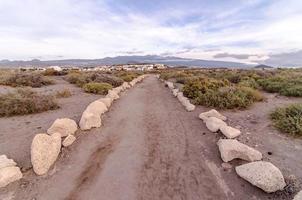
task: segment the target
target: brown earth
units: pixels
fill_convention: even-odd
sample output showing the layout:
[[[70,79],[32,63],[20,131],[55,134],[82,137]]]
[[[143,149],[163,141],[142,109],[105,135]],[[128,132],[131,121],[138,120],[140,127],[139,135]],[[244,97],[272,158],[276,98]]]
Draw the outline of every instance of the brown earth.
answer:
[[[77,135],[78,139],[71,147],[64,149],[60,157],[47,176],[37,177],[30,169],[25,173],[23,179],[10,185],[6,188],[0,190],[0,198],[49,200],[56,199],[96,199],[101,200],[132,199],[180,199],[197,200],[212,199],[228,199],[232,200],[251,199],[291,199],[292,195],[288,191],[271,194],[267,194],[238,177],[234,171],[234,166],[243,162],[237,161],[231,162],[232,166],[231,170],[224,170],[221,166],[221,161],[216,143],[222,135],[210,133],[198,117],[199,113],[207,109],[199,106],[194,112],[186,112],[177,100],[164,85],[152,76],[128,91],[117,101],[113,105],[103,119],[103,127],[85,132],[78,131]],[[279,167],[285,175],[294,174],[298,179],[302,178],[300,167],[302,163],[299,159],[302,145],[301,139],[294,139],[281,134],[269,125],[268,113],[282,102],[289,102],[297,100],[272,97],[268,102],[259,103],[247,111],[224,112],[232,125],[240,125],[243,132],[239,139],[261,151],[264,155],[264,160],[269,160]],[[6,143],[12,145],[17,153],[18,146],[14,145],[14,137],[22,135],[20,130],[20,135],[8,136],[9,132],[4,132]],[[32,137],[22,138],[30,143]],[[24,148],[18,152],[24,156]],[[268,151],[272,151],[272,155],[267,155]],[[280,99],[279,103],[274,99]]]

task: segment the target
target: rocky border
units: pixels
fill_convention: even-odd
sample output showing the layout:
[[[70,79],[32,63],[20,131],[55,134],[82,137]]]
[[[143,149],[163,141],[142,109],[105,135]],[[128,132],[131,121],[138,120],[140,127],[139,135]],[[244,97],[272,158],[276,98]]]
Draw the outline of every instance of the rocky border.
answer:
[[[56,119],[46,133],[37,134],[33,139],[31,146],[31,162],[33,167],[33,171],[38,175],[45,175],[56,161],[61,151],[62,146],[67,147],[73,144],[76,139],[75,134],[79,127],[83,131],[101,127],[102,123],[102,115],[107,112],[108,112],[113,102],[120,98],[119,94],[129,89],[138,83],[143,81],[148,75],[142,75],[129,82],[125,82],[120,86],[108,91],[108,94],[103,98],[97,100],[89,104],[83,113],[78,125],[74,120],[67,118],[62,118]],[[22,174],[19,167],[15,166],[17,165],[12,159],[8,159],[5,155],[0,155],[0,188],[5,186],[22,178]]]
[[[246,145],[234,139],[240,135],[241,131],[235,128],[228,126],[226,122],[227,118],[214,109],[202,113],[198,116],[205,124],[208,129],[212,132],[216,132],[220,131],[227,139],[220,138],[217,144],[220,152],[221,158],[224,163],[221,165],[224,165],[228,162],[234,159],[239,159],[244,160],[249,162],[249,163],[234,167],[237,175],[244,179],[253,185],[259,187],[264,191],[268,193],[276,192],[276,191],[285,189],[286,184],[284,178],[281,171],[275,166],[271,162],[262,161],[262,153],[253,148]]]

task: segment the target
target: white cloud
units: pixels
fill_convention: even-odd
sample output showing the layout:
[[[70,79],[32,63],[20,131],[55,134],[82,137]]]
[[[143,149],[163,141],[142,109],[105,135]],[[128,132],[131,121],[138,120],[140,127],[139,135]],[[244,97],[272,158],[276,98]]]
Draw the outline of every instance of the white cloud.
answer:
[[[256,60],[254,56],[239,60],[234,57],[222,58],[213,58],[218,53],[262,55],[256,59],[264,60],[272,54],[289,51],[302,48],[302,28],[301,24],[302,18],[302,3],[292,0],[287,1],[279,0],[270,5],[260,5],[266,1],[260,0],[241,1],[238,6],[232,5],[225,7],[217,4],[203,9],[198,8],[186,9],[172,8],[155,11],[154,15],[135,12],[125,9],[126,13],[115,11],[104,1],[54,0],[25,0],[21,1],[13,0],[8,1],[0,0],[0,59],[29,59],[37,57],[45,59],[55,59],[59,57],[68,58],[98,58],[106,56],[111,56],[132,51],[148,54],[168,54],[191,58],[252,62]],[[210,47],[220,49],[215,51],[206,51]],[[193,15],[194,20],[184,20]],[[231,10],[225,9],[234,6]],[[168,23],[174,20],[173,24]]]

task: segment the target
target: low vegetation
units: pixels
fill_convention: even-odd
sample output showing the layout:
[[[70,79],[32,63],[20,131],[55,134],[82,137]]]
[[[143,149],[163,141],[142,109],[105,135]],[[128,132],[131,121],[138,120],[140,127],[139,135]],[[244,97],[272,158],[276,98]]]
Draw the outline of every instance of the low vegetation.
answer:
[[[88,73],[82,72],[73,72],[69,74],[68,74],[66,80],[67,78],[67,81],[80,87],[83,87],[85,84],[93,82],[96,83],[107,83],[114,87],[116,87],[120,86],[124,82],[123,79],[117,77],[113,75],[109,74],[102,73],[98,72],[86,72]]]
[[[280,130],[286,133],[292,134],[293,135],[302,136],[302,105],[301,103],[299,104],[295,104],[285,107],[281,108],[277,108],[271,115],[275,128],[276,127]]]
[[[47,69],[43,72],[41,73],[45,76],[61,76],[66,75],[69,73],[66,71],[58,71],[51,68],[50,68],[48,69]]]
[[[60,91],[57,91],[55,96],[57,97],[55,98],[67,98],[71,96],[72,96],[72,94],[70,90],[68,89],[64,89]]]
[[[136,78],[141,75],[143,74],[139,72],[134,72],[130,71],[132,72],[124,71],[120,71],[122,72],[118,72],[114,73],[115,76],[120,78],[124,81],[126,82],[130,82],[135,78]]]
[[[29,89],[17,89],[16,91],[1,95],[0,96],[0,117],[6,117],[16,115],[22,115],[36,113],[45,112],[43,111],[58,109],[59,107],[57,103],[56,102],[54,97],[49,95],[42,95],[35,92]]]
[[[240,108],[238,109],[246,108],[254,103],[254,102],[263,100],[261,93],[256,90],[252,88],[243,86],[239,86],[232,84],[227,80],[206,79],[202,78],[202,79],[191,80],[186,82],[184,85],[183,90],[184,95],[192,99],[194,104],[217,108],[222,109],[227,109]]]
[[[36,88],[48,85],[53,84],[53,81],[49,79],[38,73],[32,72],[10,72],[3,75],[0,78],[1,78],[0,82],[2,85],[6,85],[14,87],[22,87],[27,86]]]
[[[92,83],[88,83],[83,86],[84,91],[88,93],[92,93],[96,94],[105,95],[108,93],[108,90],[112,89],[112,85],[111,85],[107,83],[102,83],[94,82],[90,82]]]

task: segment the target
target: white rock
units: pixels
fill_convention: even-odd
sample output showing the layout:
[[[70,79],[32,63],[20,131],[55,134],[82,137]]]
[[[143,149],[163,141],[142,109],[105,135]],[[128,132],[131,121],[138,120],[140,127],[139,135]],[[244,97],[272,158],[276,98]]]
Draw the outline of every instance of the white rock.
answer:
[[[75,121],[71,119],[65,118],[59,118],[61,119],[56,119],[52,125],[47,131],[47,133],[51,135],[55,133],[60,133],[62,138],[70,134],[74,134],[77,131],[78,127]]]
[[[59,133],[55,133],[51,135],[52,136],[45,134],[37,134],[34,138],[32,142],[31,149],[31,160],[33,167],[34,172],[39,175],[41,175],[46,174],[52,165],[53,165],[57,158],[60,152],[61,146],[61,136]]]
[[[165,83],[168,87],[168,88],[172,90],[173,88],[174,90],[174,84],[173,83],[169,81],[165,81]]]
[[[113,100],[115,100],[119,98],[119,95],[114,91],[113,90],[109,90],[107,95],[105,96],[112,99]]]
[[[257,161],[262,159],[262,154],[258,151],[246,145],[241,143],[234,139],[220,139],[217,143],[221,156],[221,157],[224,162],[228,162],[232,160],[237,158],[248,161]]]
[[[175,97],[177,97],[177,95],[179,91],[179,89],[173,89],[172,92]]]
[[[297,194],[296,194],[293,200],[302,200],[302,191],[301,191]]]
[[[101,116],[95,113],[90,112],[86,110],[83,113],[80,121],[79,124],[81,130],[90,130],[92,128],[96,128],[101,126],[102,125],[101,120]]]
[[[214,117],[211,117],[207,118],[205,122],[206,122],[206,127],[212,132],[216,132],[222,127],[228,125],[225,122],[218,118]]]
[[[131,87],[129,83],[128,82],[124,82],[122,85],[123,89],[125,90],[130,88]]]
[[[87,106],[86,111],[89,112],[94,113],[100,116],[106,112],[108,111],[108,109],[106,105],[102,102],[98,100],[95,101],[91,103]]]
[[[254,185],[260,188],[266,192],[268,193],[275,192],[279,190],[283,190],[283,189],[286,185],[284,178],[280,170],[275,166],[271,163],[263,161],[258,161],[254,162],[242,165],[235,168],[237,174],[242,178]]]
[[[0,158],[0,169],[8,167],[16,166],[16,162],[15,164],[14,160],[10,159],[8,159],[6,155],[1,155]]]
[[[189,100],[185,101],[182,102],[182,103],[184,107],[185,107],[187,111],[191,112],[191,111],[195,110],[195,105],[191,104]]]
[[[104,98],[98,99],[98,101],[103,102],[106,106],[108,109],[109,109],[111,105],[113,100],[111,98],[105,97]]]
[[[19,168],[20,167],[13,166],[9,166],[11,167],[7,167],[0,169],[0,188],[4,187],[11,183],[16,181],[22,178],[22,174]]]
[[[222,126],[220,129],[220,130],[223,134],[224,135],[228,138],[231,139],[236,137],[240,135],[241,133],[241,131],[235,128],[228,126]]]
[[[111,90],[117,93],[115,94],[119,94],[118,95],[123,91],[124,91],[122,86],[118,86],[120,87],[116,87]]]
[[[69,135],[63,140],[62,145],[65,147],[70,146],[76,139],[77,138],[73,135]]]
[[[227,119],[227,118],[218,112],[217,110],[213,109],[211,110],[210,110],[206,112],[204,112],[199,115],[199,118],[203,120],[205,123],[206,119],[208,119],[210,117],[215,117],[224,121]]]

